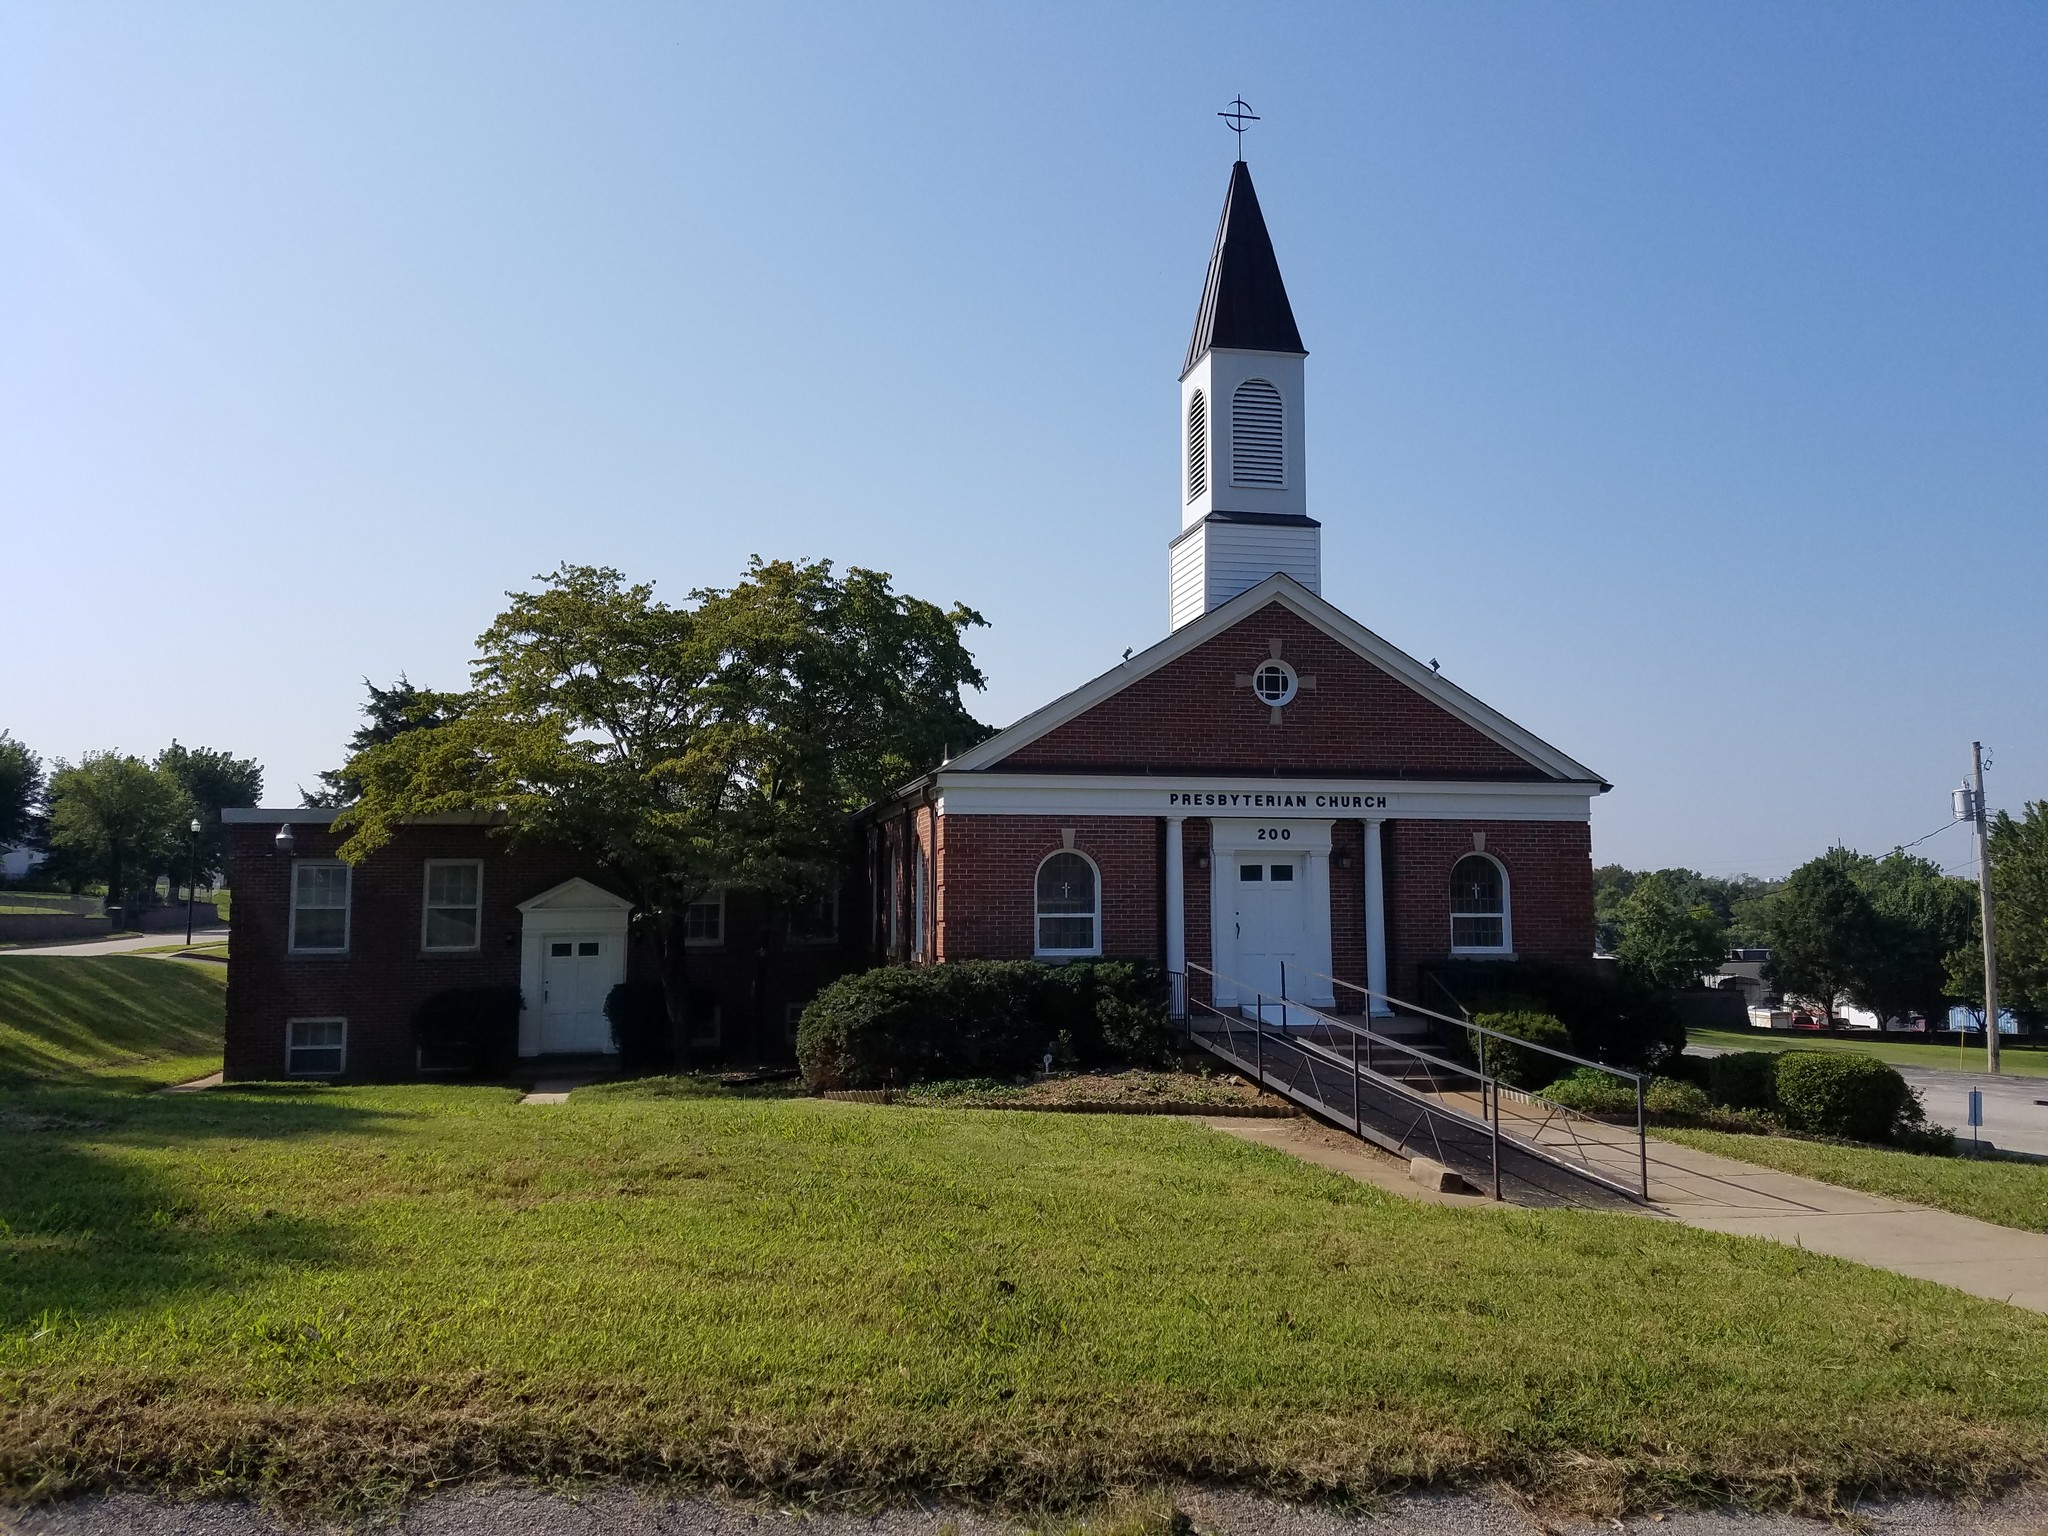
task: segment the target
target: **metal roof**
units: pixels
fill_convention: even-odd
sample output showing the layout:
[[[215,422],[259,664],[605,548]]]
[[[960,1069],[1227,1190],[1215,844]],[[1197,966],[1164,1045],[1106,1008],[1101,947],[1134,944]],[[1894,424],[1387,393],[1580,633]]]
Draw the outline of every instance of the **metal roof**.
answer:
[[[1239,160],[1234,164],[1183,374],[1190,370],[1209,349],[1220,348],[1306,355],[1246,162]]]

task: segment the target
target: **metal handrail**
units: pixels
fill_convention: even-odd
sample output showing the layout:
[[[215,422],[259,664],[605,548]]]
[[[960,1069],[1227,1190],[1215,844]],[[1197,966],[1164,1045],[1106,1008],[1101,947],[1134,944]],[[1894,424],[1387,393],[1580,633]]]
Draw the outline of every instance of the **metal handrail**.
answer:
[[[1524,1151],[1631,1197],[1649,1198],[1644,1083],[1640,1075],[1532,1044],[1514,1036],[1407,1004],[1381,993],[1319,973],[1297,972],[1398,1004],[1403,1010],[1471,1029],[1633,1081],[1637,1094],[1638,1190],[1632,1190],[1588,1167],[1562,1160],[1547,1149],[1500,1129],[1501,1083],[1481,1068],[1441,1057],[1288,996],[1283,962],[1281,995],[1277,999],[1197,963],[1186,962],[1186,972],[1176,973],[1179,994],[1186,1004],[1185,1021],[1189,1038],[1194,1039],[1193,1009],[1198,1006],[1224,1020],[1232,1017],[1214,1002],[1215,982],[1227,982],[1239,995],[1240,1018],[1247,993],[1251,999],[1255,1054],[1252,1064],[1261,1089],[1268,1087],[1265,1070],[1266,1005],[1273,1001],[1282,1007],[1281,1038],[1305,1056],[1311,1051],[1341,1067],[1347,1058],[1314,1042],[1291,1037],[1286,1030],[1287,1008],[1312,1015],[1320,1026],[1341,1029],[1353,1037],[1349,1063],[1354,1075],[1354,1130],[1363,1135],[1358,1090],[1360,1039],[1365,1044],[1366,1063],[1362,1071],[1378,1084],[1422,1105],[1425,1112],[1444,1115],[1488,1134],[1491,1144],[1495,1198],[1499,1198],[1499,1141],[1503,1136]],[[1371,1067],[1371,1052],[1375,1045],[1404,1055],[1435,1069],[1475,1080],[1479,1086],[1481,1116],[1477,1119]],[[1212,1000],[1204,1004],[1195,999],[1187,983],[1194,973],[1211,979]],[[1546,1109],[1571,1119],[1602,1123],[1549,1100],[1541,1100]],[[1286,1086],[1281,1091],[1325,1110],[1325,1106]]]

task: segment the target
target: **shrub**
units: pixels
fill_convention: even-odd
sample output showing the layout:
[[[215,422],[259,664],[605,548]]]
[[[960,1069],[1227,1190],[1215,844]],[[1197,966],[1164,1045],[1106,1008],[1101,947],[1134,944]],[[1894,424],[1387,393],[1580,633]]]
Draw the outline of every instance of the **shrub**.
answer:
[[[1775,1090],[1778,1109],[1791,1130],[1868,1142],[1883,1142],[1920,1127],[1924,1118],[1919,1099],[1893,1067],[1872,1057],[1848,1052],[1793,1051],[1781,1052],[1776,1063]]]
[[[1037,1066],[1046,1051],[1086,1066],[1161,1060],[1172,1044],[1162,974],[1154,967],[1119,960],[1054,967],[1027,961],[966,961],[923,967],[886,967],[842,978],[820,991],[799,1022],[798,1057],[807,1084],[815,1089],[863,1087],[951,1078],[1013,1078]]]
[[[1767,1110],[1775,1108],[1778,1053],[1766,1051],[1741,1051],[1704,1059],[1707,1096],[1715,1104],[1734,1109]]]
[[[1547,1054],[1504,1041],[1482,1037],[1485,1065],[1492,1075],[1507,1086],[1531,1090],[1541,1088],[1564,1074],[1569,1064]],[[1535,1011],[1481,1013],[1474,1018],[1476,1024],[1536,1045],[1558,1050],[1570,1050],[1570,1037],[1563,1023],[1551,1014]]]
[[[411,1025],[422,1069],[489,1076],[508,1074],[516,1065],[521,994],[516,985],[450,989],[427,997],[412,1014]]]
[[[1645,1095],[1645,1108],[1648,1115],[1660,1119],[1687,1121],[1705,1120],[1713,1117],[1713,1106],[1707,1093],[1692,1082],[1670,1077],[1656,1077],[1648,1085]]]
[[[1637,1100],[1632,1085],[1607,1073],[1588,1067],[1581,1067],[1543,1088],[1539,1093],[1542,1098],[1584,1114],[1603,1117],[1625,1116],[1633,1120]]]
[[[660,982],[628,982],[617,983],[609,992],[604,1003],[604,1014],[611,1028],[612,1045],[619,1056],[621,1070],[629,1072],[656,1071],[671,1065],[670,1032],[664,988]]]

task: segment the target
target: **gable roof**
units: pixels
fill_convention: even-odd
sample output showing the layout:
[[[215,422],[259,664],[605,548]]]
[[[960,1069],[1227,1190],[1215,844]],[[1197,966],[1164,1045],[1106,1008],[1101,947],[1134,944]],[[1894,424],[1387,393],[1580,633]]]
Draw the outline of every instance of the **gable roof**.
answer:
[[[1182,376],[1212,347],[1306,355],[1246,162],[1239,160],[1234,165]]]
[[[535,911],[624,911],[633,908],[633,901],[608,891],[580,877],[573,877],[517,904],[517,909],[523,913]]]
[[[1277,573],[1179,629],[1154,646],[1020,720],[944,765],[947,772],[994,768],[1011,755],[1224,632],[1257,611],[1277,603],[1417,693],[1553,779],[1607,786],[1601,776],[1542,740],[1361,625],[1284,573]]]

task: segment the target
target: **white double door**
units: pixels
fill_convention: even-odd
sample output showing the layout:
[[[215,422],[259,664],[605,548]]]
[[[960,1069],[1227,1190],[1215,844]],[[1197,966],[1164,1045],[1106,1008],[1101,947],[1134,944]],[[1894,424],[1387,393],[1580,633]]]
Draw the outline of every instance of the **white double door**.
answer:
[[[620,941],[611,935],[559,934],[543,936],[540,1050],[546,1054],[590,1054],[612,1050],[610,1027],[604,1013],[604,1004],[618,972],[618,956],[614,948]]]

